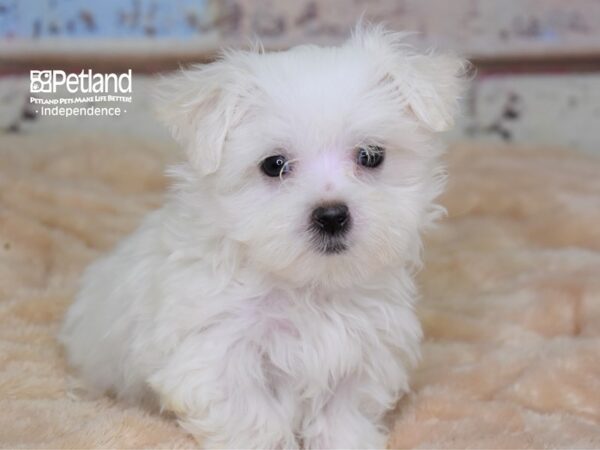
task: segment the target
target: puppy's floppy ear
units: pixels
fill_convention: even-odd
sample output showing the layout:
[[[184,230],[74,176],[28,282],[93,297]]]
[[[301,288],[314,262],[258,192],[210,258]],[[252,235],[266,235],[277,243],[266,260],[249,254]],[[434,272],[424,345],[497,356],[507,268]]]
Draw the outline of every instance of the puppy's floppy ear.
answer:
[[[385,79],[395,84],[403,101],[420,122],[433,132],[446,131],[454,125],[454,116],[458,109],[458,101],[464,90],[466,75],[470,69],[470,64],[466,61],[450,55],[418,54],[404,42],[407,33],[395,33],[387,31],[382,26],[366,27],[359,24],[350,42],[363,48],[373,56],[384,71]]]
[[[158,112],[159,116],[170,129],[174,138],[183,146],[189,161],[202,174],[207,175],[216,171],[220,164],[222,150],[229,130],[236,116],[238,96],[235,91],[235,72],[227,60],[223,59],[210,64],[196,66],[164,79],[157,90]]]
[[[464,77],[468,63],[458,58],[447,55],[432,55],[414,56],[408,61],[408,67],[400,67],[400,83],[405,85],[405,95],[411,110],[421,122],[434,132],[446,131],[454,125],[454,117],[457,113],[459,100],[464,90]]]

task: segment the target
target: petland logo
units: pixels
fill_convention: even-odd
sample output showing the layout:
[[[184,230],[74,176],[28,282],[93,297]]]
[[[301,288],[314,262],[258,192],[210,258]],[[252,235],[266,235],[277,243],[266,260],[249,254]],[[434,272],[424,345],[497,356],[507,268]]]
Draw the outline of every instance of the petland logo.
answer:
[[[132,103],[132,96],[122,94],[131,94],[133,85],[132,70],[120,74],[112,73],[103,74],[94,72],[90,69],[77,73],[67,73],[62,70],[30,70],[30,103],[41,107],[35,111],[43,116],[60,116],[64,117],[79,116],[118,116],[128,111],[117,106],[96,106],[100,103]],[[67,106],[80,104],[84,106]],[[81,94],[75,97],[71,94]]]
[[[95,73],[90,68],[87,72],[83,70],[79,73],[73,73],[67,74],[62,70],[30,70],[30,93],[56,93],[58,87],[63,85],[70,94],[81,93],[85,94],[90,93],[116,93],[124,94],[132,92],[132,73],[131,69],[126,73],[118,75],[114,73],[105,74]]]

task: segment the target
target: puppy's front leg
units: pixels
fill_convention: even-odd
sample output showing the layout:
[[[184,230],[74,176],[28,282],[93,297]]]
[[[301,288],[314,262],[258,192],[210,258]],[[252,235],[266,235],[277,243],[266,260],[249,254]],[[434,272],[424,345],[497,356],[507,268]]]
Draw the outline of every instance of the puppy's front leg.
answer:
[[[169,359],[167,365],[155,373],[149,380],[150,385],[159,395],[162,407],[176,413],[182,426],[192,434],[204,448],[260,448],[265,449],[298,447],[291,427],[293,411],[275,398],[263,367],[264,363],[258,349],[225,333],[218,335],[198,335],[187,338]]]
[[[387,434],[380,421],[382,415],[385,410],[385,406],[376,404],[370,399],[367,404],[362,396],[365,391],[365,386],[361,387],[357,380],[343,380],[335,391],[333,395],[315,416],[305,418],[302,435],[305,449],[381,449],[386,447],[387,439]]]

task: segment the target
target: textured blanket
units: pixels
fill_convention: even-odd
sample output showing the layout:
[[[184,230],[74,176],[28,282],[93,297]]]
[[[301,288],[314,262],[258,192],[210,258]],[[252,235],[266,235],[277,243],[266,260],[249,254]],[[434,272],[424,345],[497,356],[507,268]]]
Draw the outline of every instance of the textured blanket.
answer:
[[[476,447],[483,448],[600,447],[600,161],[571,152],[460,144],[449,151],[450,185],[443,201],[450,214],[426,239],[425,268],[419,278],[422,295],[419,310],[426,334],[422,362],[412,378],[412,393],[401,400],[391,419],[393,429],[389,447],[452,448]],[[57,448],[183,448],[197,445],[172,419],[106,398],[90,399],[72,390],[62,352],[55,339],[63,313],[73,299],[78,277],[86,265],[137,225],[143,214],[161,202],[165,184],[161,170],[176,154],[172,144],[121,135],[24,135],[16,134],[0,136],[0,447]]]

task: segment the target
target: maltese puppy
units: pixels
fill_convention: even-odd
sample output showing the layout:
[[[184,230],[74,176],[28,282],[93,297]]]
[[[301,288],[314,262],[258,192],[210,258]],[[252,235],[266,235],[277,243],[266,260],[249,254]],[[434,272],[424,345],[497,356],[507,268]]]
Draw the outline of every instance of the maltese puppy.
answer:
[[[465,64],[453,57],[413,52],[401,35],[372,27],[360,29],[341,47],[299,46],[283,52],[227,51],[218,62],[194,68],[164,82],[161,115],[185,150],[185,161],[167,171],[174,182],[165,205],[145,219],[138,230],[85,272],[80,292],[67,315],[61,336],[69,361],[89,387],[127,401],[152,401],[160,409],[174,412],[180,423],[206,448],[370,448],[386,446],[384,416],[408,389],[408,372],[418,359],[421,328],[414,311],[416,292],[413,276],[421,261],[421,233],[444,211],[433,202],[443,189],[445,175],[438,159],[443,149],[436,134],[451,126]]]

